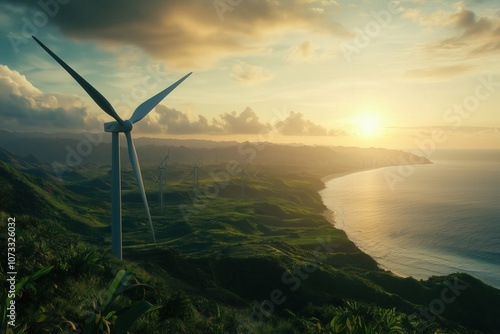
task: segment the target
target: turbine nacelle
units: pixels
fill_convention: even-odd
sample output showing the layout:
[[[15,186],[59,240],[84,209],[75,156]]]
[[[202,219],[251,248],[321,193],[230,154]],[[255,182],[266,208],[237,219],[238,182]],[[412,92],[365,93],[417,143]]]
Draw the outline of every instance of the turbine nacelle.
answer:
[[[104,123],[104,131],[107,132],[116,132],[114,133],[123,132],[129,132],[133,129],[133,125],[131,121],[129,120],[125,120],[121,126],[117,121],[113,121]]]

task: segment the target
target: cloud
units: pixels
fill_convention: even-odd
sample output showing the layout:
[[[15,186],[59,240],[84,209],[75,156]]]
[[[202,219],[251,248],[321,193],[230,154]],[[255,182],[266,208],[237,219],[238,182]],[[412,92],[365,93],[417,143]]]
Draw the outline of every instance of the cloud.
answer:
[[[4,65],[0,65],[0,127],[6,129],[24,130],[31,129],[44,130],[65,129],[75,129],[82,130],[91,128],[102,127],[95,117],[90,116],[80,98],[58,94],[48,94],[43,92],[31,84],[24,75]]]
[[[347,30],[330,16],[311,9],[329,6],[333,1],[320,1],[288,0],[274,1],[264,0],[244,1],[234,5],[224,1],[227,7],[217,9],[217,1],[181,0],[151,0],[144,2],[133,0],[109,1],[88,0],[84,1],[71,1],[59,7],[59,12],[49,20],[51,25],[58,27],[64,35],[74,39],[96,41],[106,47],[129,45],[138,46],[152,56],[164,60],[177,67],[187,68],[204,67],[225,57],[258,52],[269,45],[273,36],[288,31],[323,32],[338,36],[349,36]],[[36,0],[4,0],[14,6],[27,6],[35,10],[41,10]]]
[[[309,120],[305,119],[303,113],[297,113],[292,111],[287,118],[283,121],[277,122],[275,126],[278,131],[284,135],[291,136],[330,136],[345,135],[346,133],[342,131],[330,130],[326,128],[316,124]]]
[[[78,97],[44,93],[28,81],[26,77],[4,65],[0,65],[0,128],[18,130],[40,130],[44,131],[63,130],[80,130],[102,128],[102,122],[87,113],[87,109]],[[246,134],[256,134],[276,130],[285,135],[306,135],[315,136],[338,135],[343,133],[327,129],[308,120],[300,113],[291,112],[285,120],[274,125],[262,122],[257,114],[249,106],[239,113],[235,111],[228,113],[222,113],[210,119],[202,115],[192,116],[176,109],[159,104],[149,116],[134,126],[140,133],[157,134],[172,134],[176,135],[191,134],[218,134],[223,135]]]
[[[286,119],[273,125],[260,121],[259,117],[251,108],[247,107],[240,113],[233,111],[229,113],[222,113],[210,119],[202,115],[190,116],[186,113],[160,104],[155,110],[153,115],[150,115],[149,120],[145,119],[136,125],[140,132],[159,134],[203,134],[226,135],[251,134],[266,133],[270,131],[276,131],[284,135],[297,136],[337,136],[348,135],[344,131],[328,129],[316,124],[309,120],[305,119],[303,114],[299,113],[291,112]],[[154,115],[159,115],[157,121],[154,120]]]
[[[143,133],[158,134],[218,134],[224,135],[239,134],[256,134],[264,131],[268,131],[272,130],[272,126],[261,122],[257,114],[249,107],[245,108],[242,112],[238,113],[234,111],[230,113],[222,113],[210,119],[202,115],[191,116],[184,112],[162,105],[158,105],[149,117],[136,124],[138,130]]]
[[[238,115],[235,111],[227,113],[220,115],[220,122],[215,121],[224,129],[225,133],[236,134],[254,134],[259,133],[263,131],[268,131],[272,129],[271,125],[262,123],[259,120],[259,118],[255,112],[250,108],[248,107]]]
[[[156,111],[159,116],[158,122],[163,131],[163,132],[171,134],[185,134],[208,133],[220,132],[221,130],[216,126],[209,124],[208,119],[202,115],[198,115],[198,119],[191,120],[186,113],[162,105],[156,106]]]
[[[245,84],[252,84],[268,80],[274,76],[271,73],[260,66],[248,64],[242,61],[238,61],[233,67],[233,71],[232,78],[236,81]]]
[[[405,8],[402,13],[402,17],[407,18],[417,23],[421,26],[432,30],[432,28],[445,25],[449,22],[450,16],[452,15],[450,12],[444,11],[440,9],[434,12],[430,13],[426,13],[420,8]]]
[[[462,59],[469,59],[472,57],[496,54],[500,49],[500,18],[498,15],[494,16],[479,16],[471,10],[459,6],[455,12],[447,12],[439,11],[429,14],[423,14],[419,9],[407,10],[404,15],[413,20],[426,27],[439,27],[451,29],[453,36],[426,44],[424,48],[424,52],[429,55],[436,56],[441,54],[443,57],[452,58],[451,52],[455,51],[454,57]]]
[[[452,65],[450,66],[433,66],[429,67],[410,70],[406,72],[405,76],[413,78],[427,78],[444,79],[463,74],[472,70],[475,66],[467,65]]]
[[[285,57],[285,61],[295,64],[306,63],[310,63],[315,61],[318,56],[316,51],[318,47],[314,43],[308,40],[297,45],[293,46]]]

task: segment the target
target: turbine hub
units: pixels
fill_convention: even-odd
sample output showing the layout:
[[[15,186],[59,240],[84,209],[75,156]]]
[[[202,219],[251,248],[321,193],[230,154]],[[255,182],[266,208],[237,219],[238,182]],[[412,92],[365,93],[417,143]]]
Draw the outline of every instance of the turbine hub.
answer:
[[[122,126],[116,121],[108,122],[104,123],[104,131],[107,132],[129,132],[132,130],[133,126],[132,122],[129,120],[125,120]]]
[[[133,128],[133,123],[129,120],[125,120],[123,126],[126,129],[125,132],[130,132]]]

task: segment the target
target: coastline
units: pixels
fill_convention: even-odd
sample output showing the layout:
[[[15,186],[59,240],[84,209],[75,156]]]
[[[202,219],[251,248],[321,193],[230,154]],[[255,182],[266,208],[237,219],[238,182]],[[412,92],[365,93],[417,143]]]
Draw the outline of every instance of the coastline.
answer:
[[[335,213],[327,207],[323,200],[321,193],[326,187],[326,183],[335,179],[350,175],[364,172],[373,171],[385,168],[393,167],[397,167],[397,165],[392,166],[385,166],[373,168],[367,168],[359,169],[351,171],[340,172],[331,174],[321,177],[320,179],[324,184],[325,187],[318,192],[325,206],[325,209],[323,213],[324,218],[328,221],[333,228],[343,231],[346,235],[350,242],[351,242],[363,253],[371,258],[376,262],[378,267],[382,270],[387,271],[396,276],[402,278],[412,277],[411,276],[399,273],[383,265],[375,258],[371,255],[366,252],[360,244],[360,242],[352,239],[352,236],[349,236],[343,227],[339,226],[339,222],[335,218]]]
[[[384,166],[372,168],[365,168],[357,169],[349,171],[339,172],[326,175],[327,176],[320,177],[320,179],[325,185],[326,187],[326,183],[334,179],[353,174],[361,173],[362,172],[373,171],[384,168],[392,167],[396,167],[398,165],[393,165],[395,166]]]
[[[381,264],[380,260],[375,257],[367,252],[364,246],[362,241],[356,239],[349,235],[340,222],[335,219],[335,212],[332,211],[327,207],[325,201],[324,203],[326,208],[323,215],[327,221],[331,224],[333,228],[341,230],[345,233],[347,237],[360,251],[368,256],[374,260],[377,264],[380,269],[387,271],[398,277],[405,278],[412,277],[416,279],[422,279],[426,280],[432,276],[425,276],[425,278],[420,277],[416,277],[398,272],[392,269],[385,265]],[[350,175],[367,172],[370,172],[382,169],[389,168],[397,167],[403,165],[391,165],[387,166],[381,166],[373,168],[365,168],[342,172],[329,174],[320,178],[320,179],[324,184],[324,188],[318,192],[323,201],[323,197],[320,192],[326,189],[326,183],[333,180]],[[416,166],[423,165],[429,165],[427,164],[419,164]]]
[[[378,267],[382,270],[387,271],[396,276],[402,278],[407,278],[411,276],[403,274],[395,271],[383,265],[372,256],[360,247],[359,242],[357,242],[350,237],[344,229],[340,227],[335,219],[335,213],[327,208],[323,211],[323,216],[331,226],[335,229],[343,231],[346,235],[349,241],[352,242],[359,251],[368,256],[375,261]]]
[[[375,168],[359,170],[349,172],[333,173],[320,178],[326,187],[318,191],[325,205],[325,209],[323,213],[324,218],[336,229],[344,232],[349,240],[362,252],[374,260],[380,269],[387,271],[398,277],[405,278],[411,277],[415,279],[425,281],[434,276],[446,276],[455,273],[465,273],[496,289],[500,289],[497,282],[489,280],[485,277],[481,276],[479,271],[475,272],[469,267],[461,269],[455,268],[455,270],[447,272],[438,272],[432,273],[435,269],[432,265],[429,267],[415,267],[425,270],[416,272],[413,267],[409,268],[406,275],[404,269],[399,262],[395,261],[395,268],[392,267],[391,257],[386,258],[377,252],[373,253],[369,251],[371,244],[370,240],[364,242],[357,233],[353,237],[351,229],[351,234],[348,234],[349,228],[345,229],[344,222],[335,216],[343,217],[342,206],[335,200],[329,199],[330,206],[327,206],[322,193],[326,188],[328,182],[338,178],[367,171],[374,171],[382,168],[397,167],[397,166],[387,166]]]
[[[334,217],[335,213],[328,209],[325,204],[321,195],[321,191],[326,190],[326,183],[327,183],[335,179],[354,174],[382,169],[383,168],[394,167],[396,166],[382,166],[384,167],[368,168],[356,169],[356,170],[340,172],[329,174],[319,178],[323,183],[324,187],[320,190],[318,192],[326,208],[323,214],[328,221],[332,226],[345,232],[343,229],[338,227],[338,223]]]

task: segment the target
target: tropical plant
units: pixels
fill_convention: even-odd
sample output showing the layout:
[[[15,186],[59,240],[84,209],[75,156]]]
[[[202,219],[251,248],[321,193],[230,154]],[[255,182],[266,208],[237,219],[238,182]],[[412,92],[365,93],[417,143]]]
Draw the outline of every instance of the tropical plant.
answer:
[[[116,299],[129,289],[148,286],[137,282],[130,283],[133,276],[132,272],[124,270],[120,270],[117,274],[104,293],[94,304],[94,308],[84,323],[83,330],[83,334],[117,334],[126,333],[138,318],[147,313],[156,310],[162,307],[153,305],[145,300],[137,301],[125,306],[120,306]]]
[[[11,334],[22,334],[27,332],[28,326],[27,324],[18,324],[14,327],[10,326],[9,323],[12,317],[8,317],[8,313],[10,313],[11,301],[13,301],[12,305],[16,306],[14,305],[17,299],[21,298],[24,288],[34,289],[33,282],[39,278],[43,276],[48,274],[53,268],[53,266],[49,266],[41,269],[34,273],[19,280],[15,285],[15,292],[11,293],[9,288],[9,291],[3,291],[1,297],[0,295],[0,300],[4,300],[0,305],[0,332]],[[12,314],[14,320],[10,323],[15,323],[15,310]]]
[[[387,309],[359,304],[355,302],[347,302],[345,308],[339,308],[339,313],[330,321],[328,328],[328,333],[363,334],[385,333],[389,334],[396,333],[404,333],[403,326],[404,316],[397,313],[395,309]]]

